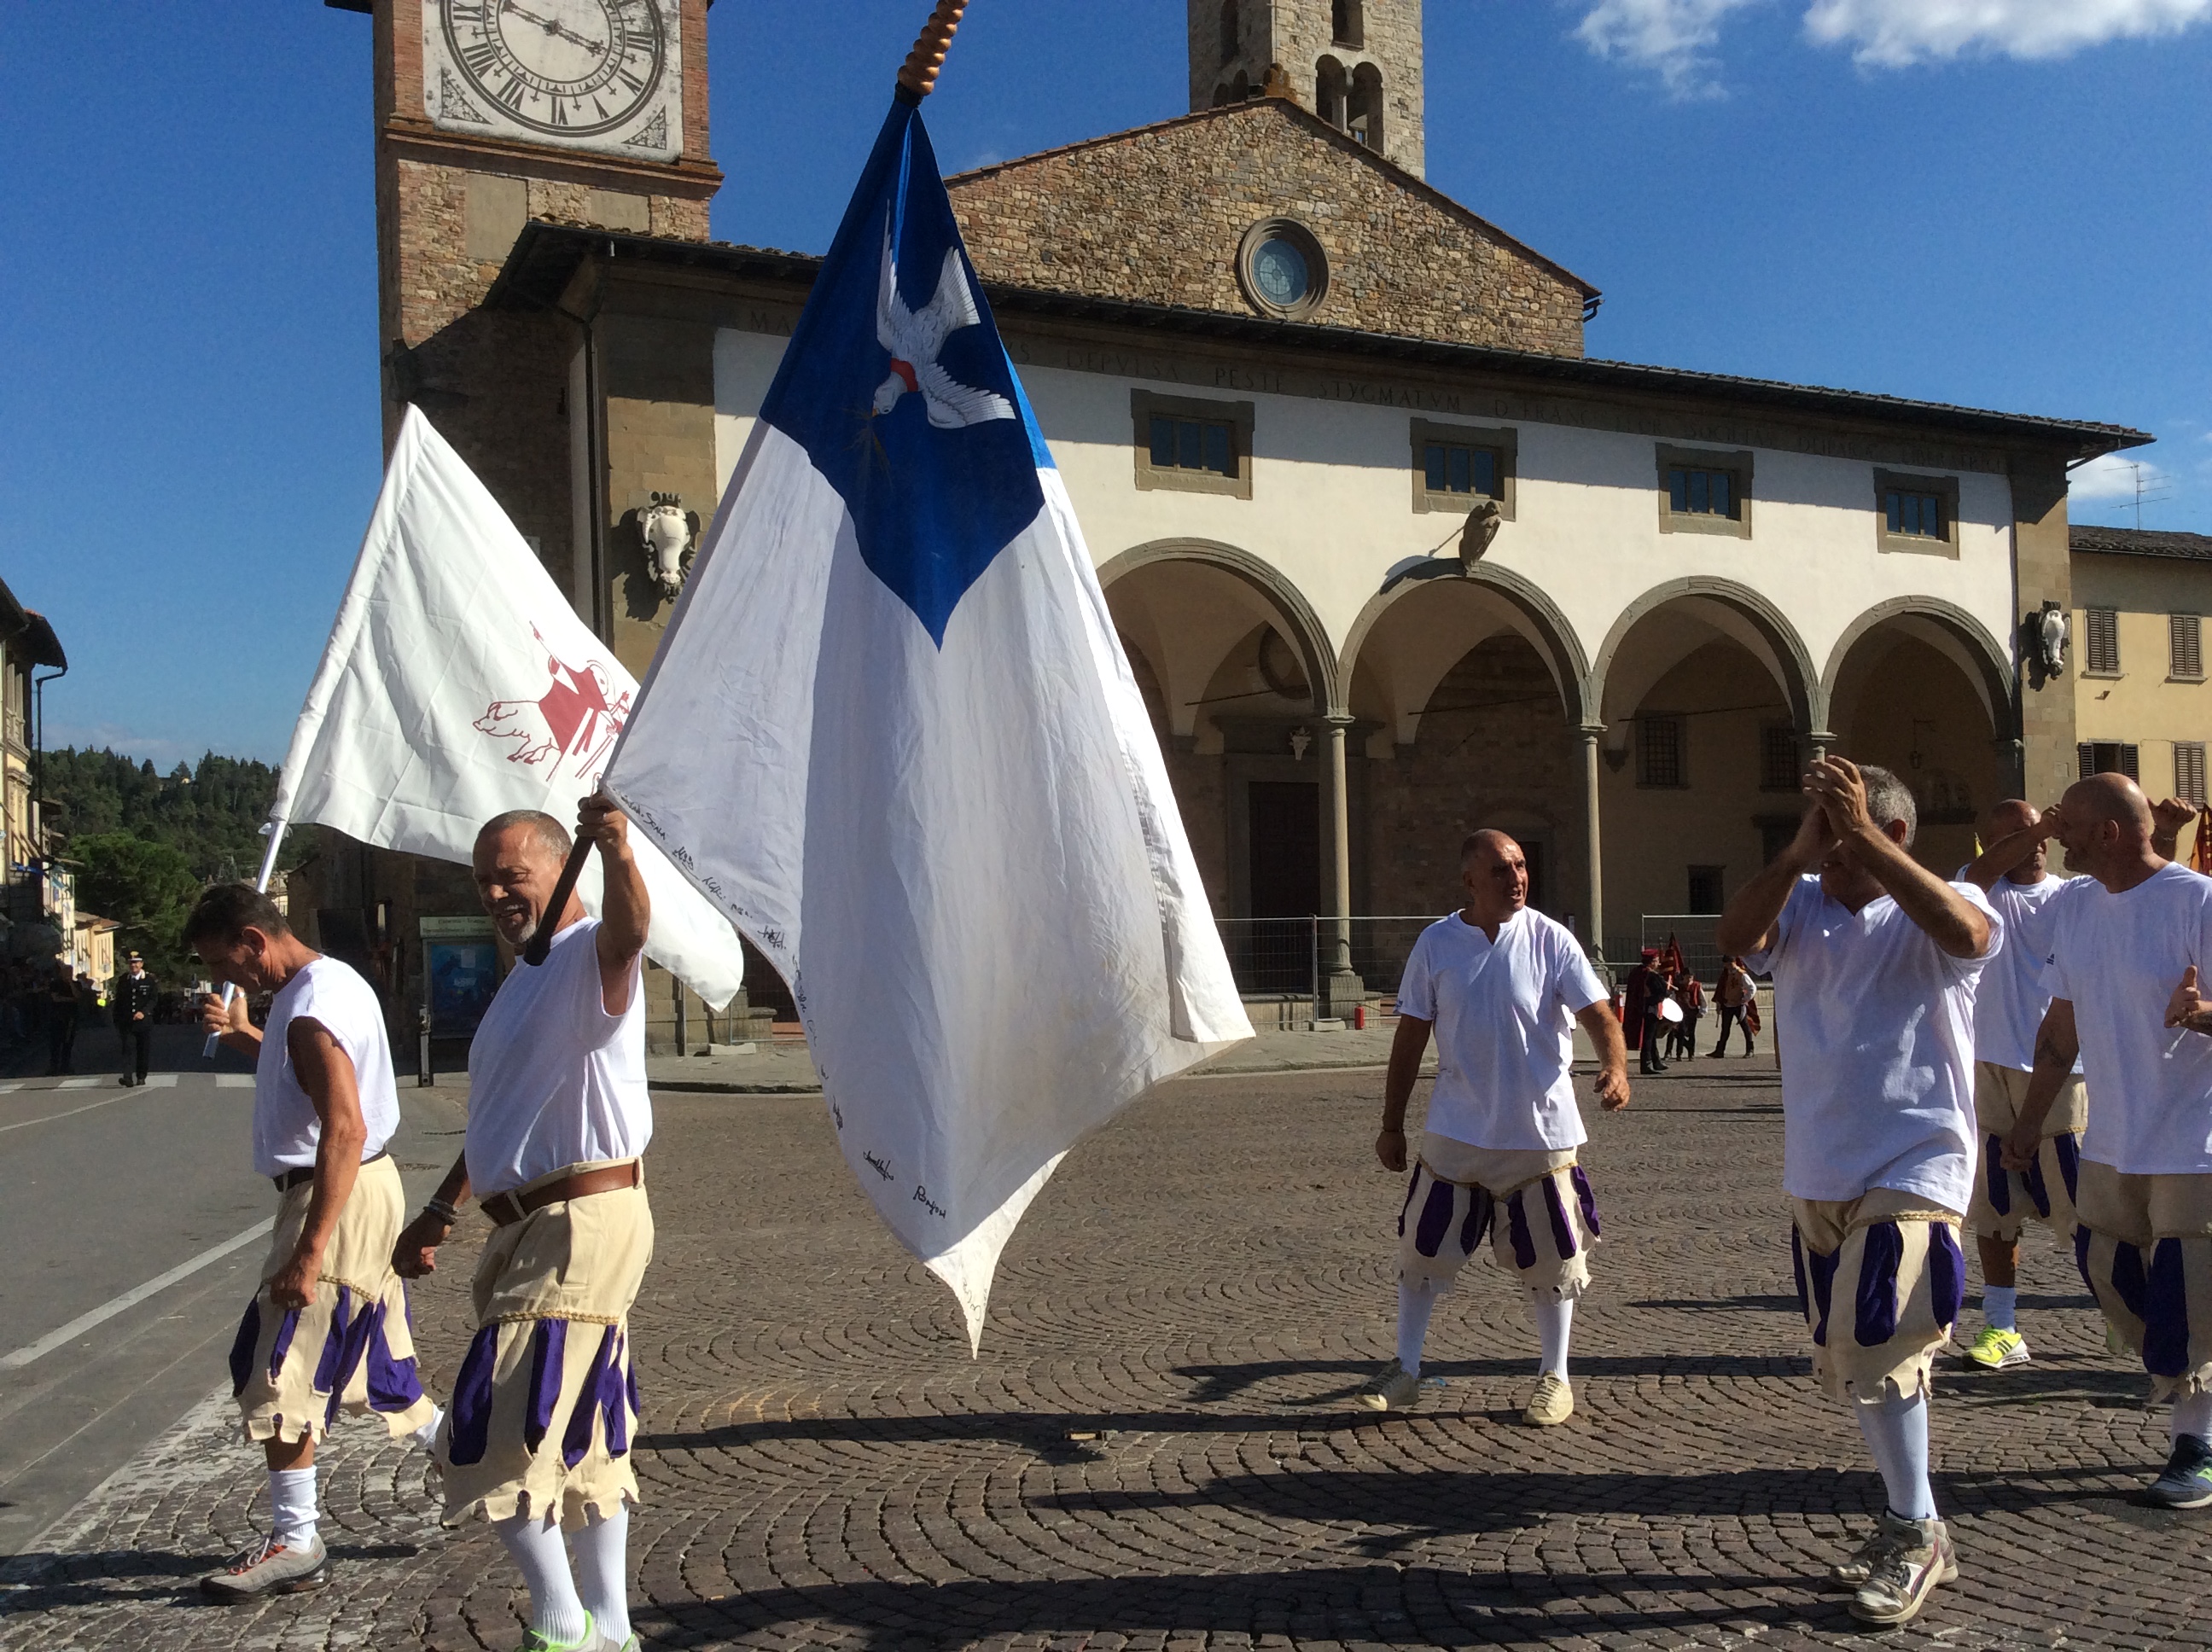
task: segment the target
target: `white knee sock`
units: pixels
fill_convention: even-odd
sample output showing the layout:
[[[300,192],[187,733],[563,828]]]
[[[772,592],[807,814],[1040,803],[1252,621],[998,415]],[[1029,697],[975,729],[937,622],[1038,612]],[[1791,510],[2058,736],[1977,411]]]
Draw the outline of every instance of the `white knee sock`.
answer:
[[[494,1528],[525,1578],[532,1600],[531,1627],[556,1643],[568,1644],[582,1641],[589,1619],[575,1586],[558,1521],[520,1515],[494,1523]]]
[[[1574,1304],[1573,1300],[1553,1300],[1546,1293],[1531,1291],[1529,1309],[1539,1331],[1541,1347],[1540,1374],[1555,1374],[1565,1380]]]
[[[1401,1283],[1398,1292],[1398,1358],[1402,1367],[1410,1376],[1418,1376],[1421,1368],[1421,1357],[1430,1322],[1437,1298],[1436,1294],[1429,1290]]]
[[[2174,1401],[2171,1419],[2172,1436],[2176,1442],[2185,1434],[2212,1443],[2212,1391],[2179,1396]]]
[[[305,1548],[315,1540],[319,1521],[316,1470],[312,1465],[302,1468],[270,1471],[268,1476],[271,1507],[272,1540],[289,1547]]]
[[[584,1604],[592,1614],[599,1632],[617,1646],[628,1640],[631,1632],[627,1607],[626,1540],[629,1521],[629,1506],[623,1503],[611,1517],[589,1516],[585,1528],[571,1535],[576,1583]]]
[[[2003,1287],[1984,1285],[1983,1292],[1985,1322],[1993,1328],[2010,1332],[2016,1331],[2017,1286]]]
[[[410,1442],[427,1453],[433,1449],[438,1430],[446,1414],[443,1409],[434,1406],[433,1413],[427,1422],[408,1436]]]
[[[1936,1510],[1929,1474],[1929,1457],[1927,1400],[1924,1393],[1906,1400],[1892,1400],[1874,1404],[1855,1403],[1858,1423],[1885,1484],[1891,1513],[1905,1519],[1923,1520],[1936,1517]]]

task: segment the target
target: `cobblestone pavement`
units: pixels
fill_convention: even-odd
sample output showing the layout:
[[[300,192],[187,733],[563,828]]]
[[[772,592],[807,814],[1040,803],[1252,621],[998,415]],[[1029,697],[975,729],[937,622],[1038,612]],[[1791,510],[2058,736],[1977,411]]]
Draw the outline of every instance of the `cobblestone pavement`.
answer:
[[[2135,1500],[2166,1445],[2139,1373],[2105,1354],[2099,1322],[2056,1247],[2032,1247],[2021,1303],[2037,1364],[2001,1377],[1945,1376],[1935,1415],[1940,1497],[1957,1533],[1963,1576],[1908,1630],[1861,1637],[1820,1571],[1880,1503],[1850,1418],[1812,1390],[1789,1277],[1778,1096],[1765,1066],[1704,1064],[1644,1084],[1630,1113],[1592,1119],[1591,1167],[1608,1235],[1577,1334],[1579,1414],[1563,1429],[1529,1430],[1516,1418],[1533,1377],[1533,1331],[1500,1278],[1479,1263],[1437,1317],[1425,1407],[1401,1418],[1352,1412],[1346,1396],[1391,1347],[1390,1230],[1402,1187],[1370,1160],[1378,1072],[1200,1078],[1175,1084],[1074,1154],[1006,1256],[981,1360],[969,1361],[951,1302],[868,1218],[813,1100],[665,1096],[652,1171],[661,1246],[635,1322],[647,1417],[633,1552],[640,1629],[653,1646],[1000,1648],[1496,1646],[2204,1647],[2212,1521],[2151,1509]],[[436,1528],[422,1461],[351,1429],[325,1456],[325,1532],[341,1567],[330,1590],[250,1609],[200,1606],[191,1579],[248,1539],[260,1476],[210,1401],[0,1576],[0,1643],[10,1648],[513,1648],[524,1595],[489,1533]],[[442,1393],[465,1345],[465,1266],[479,1227],[417,1301],[431,1382]]]

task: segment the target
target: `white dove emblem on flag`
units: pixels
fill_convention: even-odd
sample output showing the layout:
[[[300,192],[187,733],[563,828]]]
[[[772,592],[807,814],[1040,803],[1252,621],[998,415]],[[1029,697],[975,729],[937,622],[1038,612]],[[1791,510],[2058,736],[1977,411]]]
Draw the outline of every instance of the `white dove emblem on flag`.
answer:
[[[878,311],[878,340],[891,354],[890,372],[874,394],[873,411],[879,416],[890,413],[902,396],[911,391],[922,395],[931,425],[951,430],[993,420],[1015,419],[1017,411],[1008,399],[988,390],[961,384],[938,363],[939,354],[950,334],[981,322],[957,246],[947,250],[934,297],[919,312],[910,311],[898,294],[896,271],[888,225],[884,239]]]

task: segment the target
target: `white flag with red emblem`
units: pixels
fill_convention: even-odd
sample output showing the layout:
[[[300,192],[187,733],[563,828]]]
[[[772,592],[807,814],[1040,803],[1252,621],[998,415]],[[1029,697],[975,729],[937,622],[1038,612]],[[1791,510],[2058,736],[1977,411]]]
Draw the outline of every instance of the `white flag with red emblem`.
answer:
[[[636,683],[578,616],[493,496],[417,409],[408,409],[355,569],[283,766],[272,822],[323,824],[370,845],[466,865],[481,824],[510,809],[538,809],[573,823],[578,799],[592,792],[636,695]],[[743,986],[744,955],[737,931],[641,834],[631,838],[653,906],[647,952],[719,1010]],[[601,865],[592,856],[578,884],[586,908],[598,912]]]

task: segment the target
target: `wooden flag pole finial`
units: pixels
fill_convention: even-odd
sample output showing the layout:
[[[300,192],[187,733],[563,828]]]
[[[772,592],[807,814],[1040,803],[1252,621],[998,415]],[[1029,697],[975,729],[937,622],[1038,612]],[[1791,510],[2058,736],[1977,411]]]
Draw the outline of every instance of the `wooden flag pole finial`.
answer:
[[[917,102],[933,92],[968,0],[939,0],[896,78],[899,89]]]

